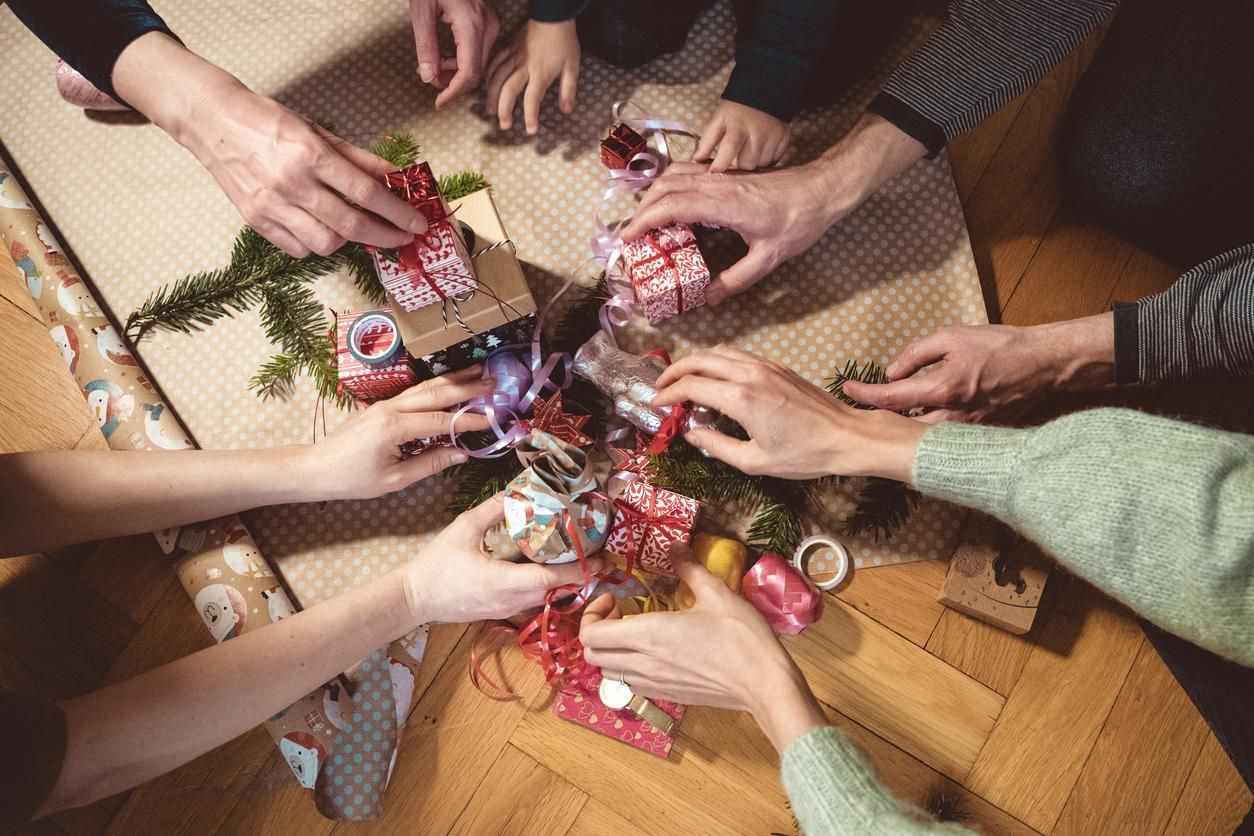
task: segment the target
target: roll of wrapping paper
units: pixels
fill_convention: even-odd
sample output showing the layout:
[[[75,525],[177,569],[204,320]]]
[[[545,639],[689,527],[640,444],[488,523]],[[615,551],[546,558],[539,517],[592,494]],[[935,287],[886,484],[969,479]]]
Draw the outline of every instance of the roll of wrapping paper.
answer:
[[[0,235],[67,366],[112,450],[189,450],[196,444],[172,411],[92,289],[67,258],[65,251],[4,159],[0,164]],[[379,651],[339,679],[322,686],[265,723],[301,785],[314,790],[319,811],[333,819],[365,819],[379,816],[381,795],[409,708],[426,635],[425,628]],[[153,533],[204,623],[218,643],[292,615],[296,612],[272,566],[266,561],[240,517],[233,516]],[[397,719],[382,725],[383,739],[356,769],[367,774],[376,790],[359,800],[340,795],[333,780],[332,754],[352,747],[363,734],[351,721],[367,708]]]

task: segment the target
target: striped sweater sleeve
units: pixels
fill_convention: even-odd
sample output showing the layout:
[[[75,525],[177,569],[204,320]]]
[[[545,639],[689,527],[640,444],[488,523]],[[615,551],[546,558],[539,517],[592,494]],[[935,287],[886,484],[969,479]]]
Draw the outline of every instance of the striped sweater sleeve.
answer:
[[[949,139],[971,128],[1044,76],[1103,21],[1118,4],[1119,0],[951,0],[948,16],[921,48],[900,64],[870,108],[928,147],[929,155],[935,155]]]
[[[1205,261],[1182,275],[1167,291],[1129,303],[1115,303],[1115,335],[1116,383],[1176,381],[1208,374],[1254,375],[1254,244],[1248,244]]]

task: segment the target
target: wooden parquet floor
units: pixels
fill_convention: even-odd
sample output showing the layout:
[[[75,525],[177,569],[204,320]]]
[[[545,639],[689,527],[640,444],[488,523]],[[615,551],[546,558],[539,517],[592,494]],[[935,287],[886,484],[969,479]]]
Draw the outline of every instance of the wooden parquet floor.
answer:
[[[1111,834],[1229,834],[1252,798],[1206,726],[1127,611],[1078,579],[1054,575],[1037,626],[1028,637],[1014,637],[940,606],[934,599],[946,566],[930,562],[860,571],[818,625],[788,643],[833,719],[861,744],[894,792],[916,804],[943,789],[972,824],[987,833]],[[466,657],[477,628],[436,627],[382,820],[369,824],[337,824],[321,818],[259,728],[175,772],[125,794],[32,825],[30,834],[198,834],[457,833],[462,834],[793,833],[773,751],[748,717],[704,708],[690,711],[671,762],[659,760],[552,717],[537,675],[513,653],[499,662],[527,700],[500,704],[480,695],[466,678]],[[990,309],[1006,323],[1030,324],[1100,312],[1112,298],[1130,299],[1166,288],[1178,271],[1100,230],[1075,224],[1061,205],[1052,149],[1057,120],[1096,42],[1082,48],[1051,75],[952,147],[951,155]],[[65,698],[205,647],[209,638],[148,536],[0,561],[0,687]],[[8,263],[0,272],[0,451],[103,446],[100,435]],[[1252,424],[1249,400],[1202,386],[1122,395],[1119,402],[1209,417],[1240,428]]]

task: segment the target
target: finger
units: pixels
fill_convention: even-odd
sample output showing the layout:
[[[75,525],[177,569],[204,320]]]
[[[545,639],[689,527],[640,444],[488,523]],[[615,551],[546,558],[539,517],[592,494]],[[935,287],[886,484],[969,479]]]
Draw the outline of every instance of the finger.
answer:
[[[790,137],[786,134],[772,143],[768,160],[763,161],[767,165],[775,165],[782,159],[787,149]]]
[[[321,189],[306,206],[310,212],[344,239],[352,241],[370,242],[377,246],[398,247],[409,243],[413,238],[413,234],[380,220],[369,213],[351,206],[336,194],[326,189]]]
[[[437,108],[453,100],[465,92],[477,86],[481,79],[483,59],[483,45],[482,34],[471,21],[458,17],[451,22],[455,42],[458,68],[447,87],[436,99]]]
[[[921,369],[945,358],[953,346],[951,337],[943,332],[936,332],[913,341],[905,347],[896,359],[886,367],[885,372],[891,380],[898,380],[911,376]]]
[[[311,214],[293,205],[280,220],[284,224],[308,251],[326,256],[335,252],[345,242],[343,238]]]
[[[286,228],[276,223],[255,224],[254,227],[260,234],[286,254],[297,259],[304,258],[310,254],[310,250]]]
[[[497,107],[498,124],[501,130],[511,130],[513,125],[513,112],[518,97],[527,84],[528,76],[524,70],[518,68],[504,81]]]
[[[577,63],[572,67],[565,67],[560,75],[559,94],[559,108],[562,113],[567,114],[571,113],[575,107],[577,95],[577,84],[581,66]]]
[[[723,172],[732,167],[744,143],[744,135],[734,130],[729,130],[724,135],[719,143],[717,152],[710,166],[710,172]]]
[[[622,613],[612,592],[607,592],[592,601],[585,609],[581,619],[581,631],[584,625],[590,625],[607,619],[622,618]]]
[[[677,541],[672,544],[669,553],[674,571],[681,581],[687,584],[694,594],[698,604],[712,596],[730,592],[724,583],[697,561],[690,547],[681,541]]]
[[[580,640],[585,644],[584,660],[589,664],[602,669],[604,678],[615,680],[620,676],[635,691],[637,684],[648,680],[639,669],[644,666],[648,657],[641,650],[608,647],[588,646],[581,631]],[[594,629],[594,636],[600,632]]]
[[[562,564],[516,564],[511,572],[511,583],[516,590],[525,593],[535,593],[541,595],[554,588],[567,585],[578,586],[584,582],[585,570],[577,560]],[[597,558],[587,561],[587,571],[593,573],[600,572],[604,562]]]
[[[925,424],[933,425],[945,422],[964,422],[961,414],[953,410],[943,409],[936,409],[919,416],[915,416],[915,420]]]
[[[453,524],[473,534],[481,535],[489,529],[500,523],[504,519],[503,500],[503,494],[499,493],[476,506],[462,513],[455,519]]]
[[[740,412],[747,392],[747,387],[741,384],[694,374],[688,374],[661,390],[653,400],[652,405],[656,407],[666,406],[690,401],[714,408],[733,417]]]
[[[377,177],[396,171],[397,167],[388,161],[332,133],[321,126],[316,126],[319,132],[334,149],[357,167]]]
[[[485,6],[485,18],[481,38],[482,46],[480,56],[481,64],[481,78],[487,78],[487,69],[492,50],[500,31],[500,20],[494,10]]]
[[[322,181],[354,204],[371,212],[393,225],[399,233],[407,232],[412,235],[401,243],[411,240],[413,234],[424,234],[427,229],[426,217],[416,208],[392,193],[378,177],[372,176],[355,165],[337,152],[322,168]],[[362,243],[383,247],[399,246],[395,235],[388,241],[378,241],[361,239]]]
[[[900,410],[934,406],[946,406],[947,402],[943,390],[944,383],[938,374],[931,374],[924,377],[914,377],[886,384],[868,384],[855,381],[847,381],[842,388],[851,397],[858,402],[883,409]]]
[[[748,136],[736,158],[736,165],[738,169],[745,171],[753,171],[759,166],[761,157],[761,151],[758,140],[753,136]]]
[[[398,463],[396,469],[406,486],[430,477],[450,467],[467,462],[468,456],[464,452],[454,447],[446,446],[432,449]]]
[[[434,0],[411,0],[411,23],[414,35],[419,77],[425,83],[430,83],[435,79],[439,62],[439,51],[437,33],[436,6]]]
[[[751,247],[750,252],[740,260],[711,280],[706,289],[706,303],[712,305],[719,305],[729,297],[745,291],[766,275],[772,267],[760,250],[756,250]]]
[[[488,83],[486,99],[493,102],[499,93],[500,88],[508,74],[501,71],[507,66],[512,55],[512,50],[507,46],[496,53],[488,63],[485,75]]]
[[[628,241],[633,240],[649,230],[674,222],[693,223],[708,222],[735,229],[736,223],[736,205],[729,205],[706,188],[670,193],[646,206],[642,203],[630,223],[623,229],[623,240]]]
[[[446,412],[404,412],[397,414],[393,424],[394,429],[391,440],[397,446],[416,440],[432,438],[447,437],[453,422],[453,414]],[[457,432],[468,432],[488,429],[490,425],[486,417],[478,414],[468,413],[458,417]]]
[[[526,88],[523,99],[524,123],[527,135],[534,135],[538,133],[540,126],[540,110],[549,85],[550,81],[533,75]]]
[[[659,392],[678,380],[690,374],[698,374],[708,378],[730,381],[735,381],[743,378],[745,369],[739,360],[713,351],[701,351],[684,357],[666,368],[655,383],[655,387]],[[752,355],[746,355],[750,360]]]
[[[639,651],[650,646],[654,632],[661,628],[665,628],[666,622],[659,620],[669,617],[674,617],[675,613],[666,612],[637,615],[627,618],[600,621],[580,627],[580,639],[586,647],[600,650],[613,649]]]
[[[697,148],[693,154],[692,160],[708,161],[717,146],[724,132],[724,124],[722,118],[717,116],[711,122],[703,133]]]
[[[495,381],[491,379],[474,379],[466,381],[438,379],[409,389],[388,401],[397,411],[411,413],[445,410],[470,400],[475,397],[491,393],[495,388]]]
[[[755,468],[759,458],[759,449],[754,443],[732,438],[716,430],[708,428],[699,428],[688,432],[684,436],[685,441],[709,456],[727,463],[740,470],[747,472]]]
[[[704,170],[698,173],[685,175],[672,173],[673,164],[644,194],[637,207],[637,212],[647,209],[654,204],[664,200],[667,196],[682,192],[700,192],[703,186],[707,185],[709,181]]]

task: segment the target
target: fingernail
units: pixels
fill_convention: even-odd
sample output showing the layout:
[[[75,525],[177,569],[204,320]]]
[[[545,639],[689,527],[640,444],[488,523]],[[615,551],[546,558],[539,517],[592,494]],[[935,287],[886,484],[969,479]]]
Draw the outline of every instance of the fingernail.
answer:
[[[451,458],[453,464],[462,464],[468,461],[468,457],[465,453],[461,452],[455,452]]]
[[[427,229],[427,220],[421,215],[419,215],[410,221],[409,230],[416,234],[426,233]]]
[[[435,71],[433,65],[426,63],[420,63],[418,68],[420,76],[423,81],[428,83],[433,79]]]

